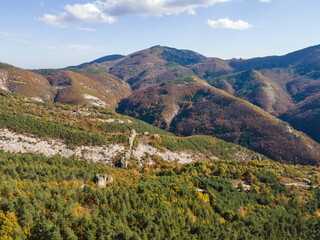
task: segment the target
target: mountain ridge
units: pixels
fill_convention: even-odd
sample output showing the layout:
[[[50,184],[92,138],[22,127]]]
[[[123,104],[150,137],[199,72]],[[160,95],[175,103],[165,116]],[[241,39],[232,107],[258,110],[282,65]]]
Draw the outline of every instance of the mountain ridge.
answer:
[[[247,144],[252,141],[254,149],[279,161],[286,161],[297,163],[296,157],[284,157],[283,152],[288,154],[290,141],[298,152],[304,147],[306,155],[310,154],[307,149],[308,144],[318,151],[318,147],[311,139],[295,131],[295,128],[308,134],[319,142],[318,133],[313,130],[320,119],[316,112],[320,104],[317,100],[320,89],[320,45],[314,46],[296,51],[282,56],[271,56],[244,60],[240,59],[223,60],[218,58],[208,58],[191,50],[182,50],[158,45],[125,56],[119,55],[110,55],[82,64],[75,68],[33,70],[32,73],[26,70],[18,70],[8,65],[2,65],[2,75],[13,76],[8,80],[13,87],[7,90],[43,101],[57,101],[81,105],[99,105],[114,109],[120,104],[119,108],[122,112],[137,117],[162,128],[182,135],[205,134],[211,134],[232,142]],[[41,94],[37,92],[29,93],[29,89],[34,89],[31,78],[38,78],[45,84]],[[317,155],[309,158],[298,154],[302,163],[311,163],[316,164],[320,160]],[[271,154],[273,148],[277,148],[277,141],[283,138],[283,146],[278,146],[281,155],[276,152]],[[241,114],[238,123],[233,116],[240,109],[249,115]],[[289,122],[291,126],[274,119],[278,117]],[[274,129],[277,133],[269,134],[264,128]],[[44,99],[43,92],[51,93],[50,98]],[[307,122],[312,116],[312,124],[300,124]],[[233,107],[228,107],[228,102],[234,102]],[[260,140],[264,147],[258,147]],[[193,125],[198,121],[204,121],[200,124]],[[221,102],[219,98],[224,99],[226,103]],[[192,131],[187,127],[194,126]],[[133,104],[132,99],[139,105]],[[250,126],[249,121],[255,123]],[[201,117],[196,118],[195,113]],[[15,86],[19,82],[19,88]],[[268,148],[266,142],[270,142]],[[274,120],[277,124],[273,125]]]
[[[84,63],[74,66],[69,66],[66,68],[80,68],[85,66],[88,65],[99,63],[113,61],[115,61],[125,57],[125,55],[117,54],[113,54],[111,55],[107,55],[103,57],[99,58],[89,62]]]

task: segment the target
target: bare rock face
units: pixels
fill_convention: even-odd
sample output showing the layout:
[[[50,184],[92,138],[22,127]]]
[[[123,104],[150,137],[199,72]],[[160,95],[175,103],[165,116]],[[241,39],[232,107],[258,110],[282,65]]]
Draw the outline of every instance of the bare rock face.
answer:
[[[121,165],[125,168],[127,168],[132,155],[132,150],[134,142],[135,139],[137,134],[135,130],[136,129],[132,129],[129,139],[129,149],[125,152],[124,157],[122,157],[121,161]]]
[[[107,182],[108,183],[112,183],[113,181],[113,177],[111,175],[107,175],[97,174],[96,175],[93,180],[97,185],[97,186],[101,188],[106,187]]]
[[[131,150],[133,146],[134,140],[135,139],[137,134],[134,128],[133,130],[132,128],[131,133],[129,139],[129,149]]]

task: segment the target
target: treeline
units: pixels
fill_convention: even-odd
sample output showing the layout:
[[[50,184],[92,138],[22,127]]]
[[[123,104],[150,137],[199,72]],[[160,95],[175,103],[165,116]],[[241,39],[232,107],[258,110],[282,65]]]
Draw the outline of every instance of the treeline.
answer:
[[[159,161],[155,165],[129,170],[114,169],[104,165],[62,158],[47,158],[42,156],[6,154],[0,151],[0,239],[122,239],[289,239],[317,239],[320,234],[320,220],[319,216],[320,192],[318,188],[310,188],[304,196],[300,196],[279,182],[279,177],[288,170],[286,166],[266,161],[241,162],[222,161],[193,163],[182,166]],[[110,174],[115,178],[114,182],[99,190],[92,181],[96,173]],[[241,183],[241,179],[251,183],[251,188],[245,191]],[[236,180],[240,182],[236,188],[231,182]],[[298,167],[293,170],[299,171]]]
[[[107,137],[93,132],[90,133],[84,130],[81,130],[81,128],[68,125],[63,125],[56,122],[51,121],[47,121],[26,115],[5,113],[0,113],[0,128],[7,128],[15,132],[19,133],[23,133],[32,134],[36,136],[41,138],[50,137],[60,139],[64,141],[70,145],[101,145],[106,144],[110,141],[119,143],[124,142],[128,139],[124,136],[111,136]]]
[[[141,133],[142,134],[146,132],[150,134],[172,135],[174,134],[165,131],[159,128],[153,126],[147,123],[140,120],[129,117],[123,118],[119,118],[119,115],[114,115],[114,122],[107,122],[101,123],[94,128],[100,131],[107,133],[124,133],[129,132],[133,129],[135,129],[137,133]]]

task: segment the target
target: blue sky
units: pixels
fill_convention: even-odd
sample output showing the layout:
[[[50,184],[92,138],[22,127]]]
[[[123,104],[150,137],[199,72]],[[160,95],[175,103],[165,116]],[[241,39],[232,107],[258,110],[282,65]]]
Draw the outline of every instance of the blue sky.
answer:
[[[318,13],[320,9],[320,0],[314,0],[97,0],[27,0],[0,0],[0,62],[5,62],[23,68],[55,68],[78,64],[111,54],[127,54],[156,45],[160,45],[196,51],[206,56],[227,59],[235,57],[249,58],[258,56],[279,55],[310,46],[320,44],[320,18]]]

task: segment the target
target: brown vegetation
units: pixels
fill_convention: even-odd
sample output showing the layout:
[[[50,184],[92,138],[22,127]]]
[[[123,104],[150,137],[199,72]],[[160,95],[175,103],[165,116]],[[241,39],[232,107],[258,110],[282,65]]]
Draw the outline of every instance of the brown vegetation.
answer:
[[[175,133],[185,136],[199,134],[210,135],[235,143],[240,144],[254,150],[264,154],[272,159],[283,162],[291,163],[310,164],[318,164],[320,159],[320,147],[308,137],[288,131],[289,126],[273,117],[261,109],[247,102],[234,97],[222,91],[207,85],[199,80],[192,82],[177,81],[170,83],[160,85],[136,92],[128,98],[120,103],[118,111],[139,118],[160,127],[167,129]],[[169,127],[163,113],[172,104],[179,106],[179,110],[175,115]]]

